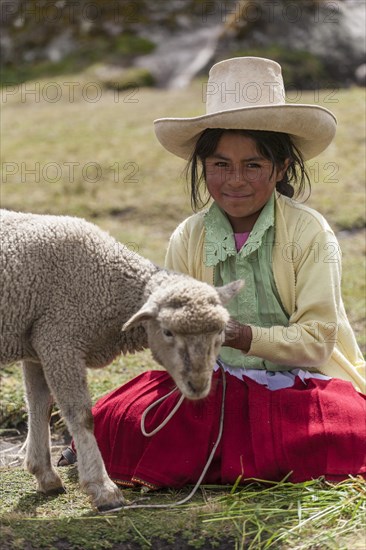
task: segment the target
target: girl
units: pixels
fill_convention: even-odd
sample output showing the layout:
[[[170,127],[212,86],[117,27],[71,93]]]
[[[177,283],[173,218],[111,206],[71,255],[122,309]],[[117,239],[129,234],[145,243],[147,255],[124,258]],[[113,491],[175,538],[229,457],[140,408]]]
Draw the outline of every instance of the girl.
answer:
[[[156,136],[167,150],[189,160],[192,204],[195,210],[211,201],[210,207],[193,215],[179,225],[171,237],[166,258],[166,266],[217,286],[241,278],[246,286],[228,306],[231,318],[209,396],[197,403],[185,400],[166,425],[150,439],[141,433],[140,422],[144,411],[151,405],[145,421],[147,433],[160,425],[173,409],[179,397],[175,392],[160,403],[156,400],[170,392],[173,382],[165,371],[151,371],[143,374],[101,399],[94,407],[95,434],[110,476],[118,483],[131,486],[139,484],[154,488],[195,483],[209,461],[204,483],[234,483],[240,475],[242,483],[249,478],[280,480],[289,474],[289,481],[298,482],[321,476],[335,480],[366,473],[366,412],[364,362],[345,312],[340,293],[340,251],[334,234],[322,215],[291,198],[302,193],[309,182],[304,162],[322,152],[332,140],[337,125],[332,113],[316,105],[286,105],[280,65],[272,61],[260,58],[233,58],[212,66],[207,87],[207,114],[189,119],[160,119],[155,122]],[[222,436],[210,462],[209,458],[221,427]],[[67,450],[63,459],[73,462],[74,452]]]

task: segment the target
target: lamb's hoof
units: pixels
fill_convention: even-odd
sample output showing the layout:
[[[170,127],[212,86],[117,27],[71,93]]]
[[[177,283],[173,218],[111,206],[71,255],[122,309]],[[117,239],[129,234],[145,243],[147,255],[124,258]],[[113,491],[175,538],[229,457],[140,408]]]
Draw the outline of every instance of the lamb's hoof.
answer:
[[[91,500],[92,505],[101,513],[119,510],[125,506],[126,502],[120,490],[117,486],[109,477],[105,477],[101,482],[93,482],[83,483],[82,486],[89,496]]]
[[[47,478],[37,479],[37,492],[41,493],[48,496],[53,495],[62,494],[66,492],[66,490],[63,484],[61,479],[57,476],[47,476]]]
[[[126,502],[120,502],[122,501],[110,504],[105,504],[97,507],[98,512],[102,514],[105,513],[117,512],[121,510],[126,506]]]

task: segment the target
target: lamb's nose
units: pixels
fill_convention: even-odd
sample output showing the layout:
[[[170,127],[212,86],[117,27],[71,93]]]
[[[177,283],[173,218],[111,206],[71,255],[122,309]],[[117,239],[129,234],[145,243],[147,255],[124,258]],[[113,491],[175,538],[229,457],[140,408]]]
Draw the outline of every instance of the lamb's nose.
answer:
[[[187,381],[187,386],[190,392],[190,397],[194,399],[196,398],[199,399],[205,397],[207,393],[207,384],[194,384],[190,381]]]

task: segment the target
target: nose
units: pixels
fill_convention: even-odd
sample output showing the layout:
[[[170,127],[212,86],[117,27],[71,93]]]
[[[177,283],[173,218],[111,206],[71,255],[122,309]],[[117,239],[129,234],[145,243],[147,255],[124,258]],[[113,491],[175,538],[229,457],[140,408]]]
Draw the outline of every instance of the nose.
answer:
[[[245,183],[243,166],[242,168],[241,163],[235,163],[231,168],[228,173],[227,176],[228,183],[233,184],[231,185],[236,185],[240,184],[241,185]]]
[[[189,390],[190,394],[190,399],[200,399],[207,396],[210,387],[210,385],[207,381],[203,383],[195,383],[195,384],[190,381],[187,381],[187,386]]]
[[[240,182],[243,181],[243,171],[241,165],[240,167],[240,163],[238,163],[234,168],[234,174],[235,180],[236,182]]]

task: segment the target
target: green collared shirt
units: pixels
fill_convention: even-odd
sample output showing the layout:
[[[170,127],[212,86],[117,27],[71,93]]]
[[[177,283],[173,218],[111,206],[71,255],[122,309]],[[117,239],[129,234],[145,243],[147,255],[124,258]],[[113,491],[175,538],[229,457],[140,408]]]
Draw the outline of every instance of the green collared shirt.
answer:
[[[272,252],[274,240],[274,194],[262,210],[246,242],[238,253],[236,249],[234,236],[232,227],[226,215],[214,202],[205,216],[205,264],[214,267],[214,286],[221,286],[234,280],[241,279],[245,281],[245,288],[226,306],[231,316],[241,323],[262,327],[269,327],[277,325],[288,326],[288,318],[282,304],[275,284],[272,267]],[[254,356],[247,356],[238,350],[226,346],[221,349],[220,355],[225,363],[232,366],[273,370],[285,370],[289,368]]]

